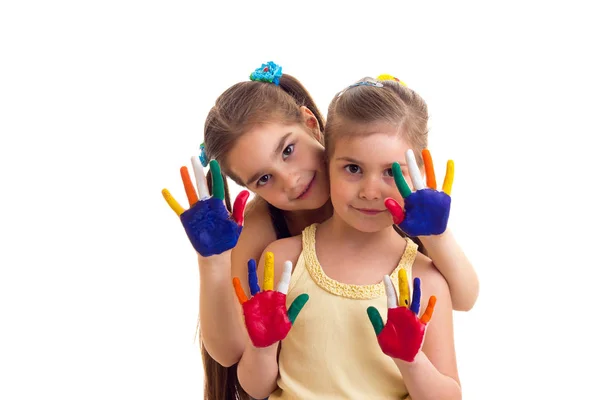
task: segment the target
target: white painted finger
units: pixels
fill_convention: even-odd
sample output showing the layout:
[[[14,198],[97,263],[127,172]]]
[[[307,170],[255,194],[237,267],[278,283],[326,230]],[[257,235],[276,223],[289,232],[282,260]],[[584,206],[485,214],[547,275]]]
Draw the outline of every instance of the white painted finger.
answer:
[[[192,156],[191,159],[192,164],[196,181],[196,185],[198,193],[199,200],[207,200],[210,196],[207,183],[206,178],[204,174],[203,168],[198,156]]]
[[[398,300],[395,288],[389,275],[385,275],[384,278],[384,283],[387,300],[387,305],[389,309],[398,307]]]
[[[425,188],[425,184],[421,175],[421,173],[418,167],[414,153],[412,149],[408,149],[406,153],[406,159],[407,161],[409,174],[415,190],[420,190]]]
[[[282,275],[278,285],[277,290],[279,292],[287,295],[291,278],[292,270],[292,262],[290,261],[285,261]]]

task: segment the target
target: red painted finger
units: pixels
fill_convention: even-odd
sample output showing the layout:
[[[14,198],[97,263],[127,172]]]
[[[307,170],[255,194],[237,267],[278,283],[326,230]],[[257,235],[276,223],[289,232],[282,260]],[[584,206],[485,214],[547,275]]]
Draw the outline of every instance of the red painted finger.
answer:
[[[386,207],[391,214],[393,218],[393,220],[395,224],[399,224],[403,221],[405,216],[403,208],[400,205],[397,201],[391,198],[387,198],[384,203]]]
[[[249,192],[246,190],[242,190],[237,196],[234,202],[233,211],[232,215],[235,222],[239,225],[243,225],[245,205],[249,197]]]

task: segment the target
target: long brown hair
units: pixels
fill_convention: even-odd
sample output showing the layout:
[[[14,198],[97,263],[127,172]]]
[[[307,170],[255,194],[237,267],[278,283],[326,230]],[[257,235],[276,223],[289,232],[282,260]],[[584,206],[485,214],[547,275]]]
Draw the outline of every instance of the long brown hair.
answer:
[[[249,81],[240,82],[230,87],[217,98],[206,119],[204,129],[204,143],[207,157],[218,161],[224,173],[242,187],[245,183],[232,173],[227,162],[227,156],[240,137],[258,125],[273,122],[286,123],[290,124],[304,122],[300,107],[305,106],[313,113],[321,130],[324,126],[324,120],[312,97],[303,85],[291,75],[284,74],[280,77],[279,86],[269,82]]]
[[[312,97],[303,85],[294,77],[285,73],[280,77],[279,86],[272,83],[253,81],[246,81],[235,84],[220,95],[206,118],[204,129],[204,144],[207,157],[218,161],[224,174],[225,196],[230,212],[231,209],[226,175],[243,187],[245,183],[232,173],[227,163],[227,155],[242,135],[258,125],[270,122],[289,123],[301,123],[303,119],[300,107],[305,106],[313,113],[321,130],[324,126],[324,120]],[[205,375],[204,399],[209,400],[251,400],[250,396],[242,389],[237,376],[237,365],[224,367],[214,360],[202,345],[202,353]],[[212,177],[208,176],[209,186]]]
[[[253,400],[242,388],[237,377],[237,364],[230,367],[224,367],[215,361],[206,350],[203,344],[201,344],[205,375],[204,378],[204,400]]]

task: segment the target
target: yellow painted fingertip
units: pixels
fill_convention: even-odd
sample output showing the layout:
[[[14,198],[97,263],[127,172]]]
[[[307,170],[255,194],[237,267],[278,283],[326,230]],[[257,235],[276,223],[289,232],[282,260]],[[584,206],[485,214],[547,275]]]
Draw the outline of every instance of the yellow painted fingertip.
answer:
[[[263,291],[273,290],[274,284],[274,254],[271,252],[267,252],[265,255],[264,281],[263,287]]]
[[[180,205],[173,197],[167,189],[162,189],[162,194],[164,198],[173,211],[179,216],[185,211]]]
[[[408,280],[406,270],[403,268],[399,270],[398,279],[399,290],[400,294],[399,295],[399,307],[409,307],[409,300],[410,292]]]
[[[452,187],[454,178],[454,164],[453,160],[448,160],[447,164],[446,173],[443,185],[443,192],[450,196],[451,194]]]

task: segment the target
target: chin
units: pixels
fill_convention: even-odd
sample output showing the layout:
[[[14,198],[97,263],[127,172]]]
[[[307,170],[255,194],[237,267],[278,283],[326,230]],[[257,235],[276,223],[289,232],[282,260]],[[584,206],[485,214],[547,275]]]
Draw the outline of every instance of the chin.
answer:
[[[300,209],[305,210],[315,210],[320,208],[324,206],[328,201],[330,197],[328,187],[326,191],[321,188],[316,187],[312,189],[319,189],[314,191],[310,194],[310,198],[303,201]]]
[[[362,220],[358,219],[353,219],[350,221],[346,221],[350,226],[358,231],[366,233],[374,233],[379,232],[389,227],[391,225],[387,222]]]

